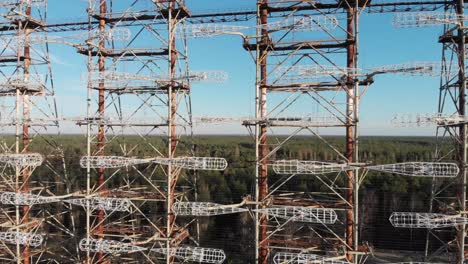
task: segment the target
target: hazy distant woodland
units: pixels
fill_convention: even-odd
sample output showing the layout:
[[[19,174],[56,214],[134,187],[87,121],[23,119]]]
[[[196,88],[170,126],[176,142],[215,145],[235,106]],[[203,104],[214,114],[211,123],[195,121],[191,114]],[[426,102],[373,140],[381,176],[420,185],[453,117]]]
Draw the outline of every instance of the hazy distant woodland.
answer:
[[[376,249],[422,251],[424,247],[426,234],[424,230],[395,230],[387,220],[393,210],[427,212],[431,183],[431,179],[402,177],[389,174],[369,173],[360,189],[361,241],[366,241]],[[196,156],[226,157],[230,166],[223,172],[199,172],[198,189],[199,201],[209,201],[227,204],[238,203],[247,195],[254,195],[254,147],[252,138],[248,136],[198,136],[193,139]],[[228,263],[249,263],[253,253],[253,221],[248,213],[231,215],[200,219],[201,227],[200,237],[202,245],[223,248],[228,256]],[[373,164],[382,164],[409,161],[431,161],[435,150],[435,139],[427,137],[361,137],[360,142],[360,153],[361,161]],[[306,137],[295,137],[283,148],[278,151],[273,159],[292,159],[330,161],[337,160],[338,156],[328,147],[316,138]],[[63,146],[68,173],[77,184],[85,179],[84,170],[79,167],[79,158],[84,155],[86,143],[84,136],[66,135],[59,140]],[[320,184],[309,175],[296,177],[289,183],[295,191],[306,192],[317,189]],[[326,137],[327,141],[340,148],[344,146],[342,137]],[[158,137],[152,137],[147,140],[164,150],[165,139]],[[108,145],[106,155],[118,154],[119,149],[117,141]],[[153,155],[150,148],[140,147],[138,152],[141,157],[149,157]],[[133,135],[119,141],[131,144],[133,140],[137,140]],[[189,146],[190,142],[182,142],[180,147]],[[41,143],[36,141],[35,147],[40,149]],[[278,177],[271,171],[270,178]],[[413,260],[409,257],[404,257],[404,261]],[[36,173],[41,173],[40,167]]]

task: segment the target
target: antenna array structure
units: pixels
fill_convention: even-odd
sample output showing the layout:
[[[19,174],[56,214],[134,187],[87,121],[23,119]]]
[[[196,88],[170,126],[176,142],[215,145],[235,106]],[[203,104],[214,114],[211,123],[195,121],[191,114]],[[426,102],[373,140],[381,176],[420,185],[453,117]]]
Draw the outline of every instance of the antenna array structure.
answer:
[[[256,201],[260,210],[256,214],[256,256],[258,263],[268,263],[278,254],[283,254],[284,246],[297,255],[308,248],[314,247],[318,249],[317,253],[334,257],[340,256],[351,261],[355,258],[350,252],[357,251],[357,233],[355,220],[357,216],[357,170],[340,169],[331,171],[335,176],[318,175],[314,176],[326,190],[319,197],[309,193],[305,196],[294,190],[286,190],[287,182],[301,174],[292,172],[284,177],[273,180],[268,177],[268,165],[274,161],[279,150],[288,144],[290,140],[296,136],[307,134],[328,143],[319,133],[319,128],[332,126],[346,129],[346,143],[343,151],[330,145],[336,152],[337,157],[347,163],[358,162],[357,147],[357,130],[359,87],[369,85],[369,82],[361,82],[357,77],[357,28],[359,7],[357,2],[345,1],[329,6],[309,1],[274,1],[258,0],[257,5],[257,37],[247,40],[244,46],[247,50],[255,53],[257,69],[256,96],[256,120],[243,122],[255,136],[257,168],[256,173],[257,182]],[[288,218],[282,219],[268,213],[271,209],[284,206],[314,207],[332,210],[334,215],[338,215],[340,224],[323,219],[319,215],[315,215],[317,221],[301,224],[293,223],[298,220],[293,214]],[[306,106],[310,111],[310,116],[329,116],[326,122],[316,122],[313,118],[302,122],[290,122],[287,118],[282,122],[270,123],[268,119],[277,119]],[[289,127],[289,135],[283,138],[275,137],[275,126]],[[334,177],[340,177],[342,181],[334,181]],[[314,69],[310,73],[307,69]]]
[[[3,224],[0,236],[2,259],[22,263],[51,261],[97,263],[185,262],[222,263],[226,257],[222,250],[200,247],[193,234],[196,217],[248,212],[244,205],[253,206],[252,214],[255,220],[255,263],[359,263],[367,253],[359,235],[359,187],[366,169],[412,176],[434,177],[431,212],[411,213],[395,212],[390,219],[395,227],[441,228],[454,227],[458,235],[456,246],[445,245],[458,253],[457,264],[465,260],[466,218],[461,215],[448,215],[437,212],[440,190],[457,189],[457,198],[448,198],[447,202],[457,200],[456,213],[466,213],[466,168],[467,150],[466,123],[445,122],[439,129],[440,143],[447,134],[454,138],[458,167],[451,163],[414,162],[371,166],[361,165],[359,157],[359,102],[376,74],[402,71],[417,72],[426,67],[383,68],[371,74],[365,74],[358,68],[359,18],[362,13],[412,12],[433,11],[445,7],[445,12],[438,15],[408,14],[403,22],[407,24],[444,25],[444,34],[440,39],[444,46],[443,73],[438,120],[445,115],[456,116],[455,120],[465,120],[465,35],[463,2],[430,0],[359,1],[257,0],[257,9],[196,14],[191,14],[183,0],[89,0],[88,20],[46,25],[47,2],[40,0],[18,0],[1,2],[1,41],[4,47],[0,54],[2,114],[0,121],[1,132],[16,134],[15,138],[3,137],[0,157],[2,186],[0,197]],[[236,205],[224,205],[208,202],[197,202],[195,170],[224,170],[227,164],[223,158],[195,157],[192,145],[191,83],[212,79],[218,81],[226,78],[222,72],[191,72],[188,65],[187,38],[216,36],[223,34],[242,36],[244,47],[254,59],[256,67],[255,100],[255,118],[242,122],[255,138],[255,173],[256,187],[254,200]],[[43,132],[58,131],[60,121],[56,112],[48,42],[70,44],[87,58],[88,73],[86,77],[88,95],[87,116],[77,124],[86,127],[87,141],[86,154],[79,163],[86,171],[86,177],[77,193],[70,185],[63,160],[64,156],[61,146]],[[280,150],[298,136],[311,135],[334,151],[334,161],[284,160]],[[325,128],[346,132],[345,143],[337,147],[320,135]],[[46,33],[81,31],[68,39],[50,38]],[[295,190],[297,181],[307,182],[307,191]],[[229,22],[253,22],[250,26],[228,25]],[[85,221],[83,229],[74,226],[76,219]],[[269,166],[277,175],[269,177]],[[77,39],[85,39],[85,43],[72,43]],[[279,130],[289,136],[275,136]],[[76,206],[83,211],[75,216]],[[251,35],[245,34],[250,29],[256,31]]]
[[[440,71],[441,77],[438,106],[438,113],[430,115],[420,115],[405,124],[421,125],[432,124],[437,125],[437,144],[434,158],[438,161],[451,159],[456,161],[459,171],[455,177],[446,178],[433,177],[428,212],[412,213],[393,213],[391,220],[393,225],[397,227],[424,228],[428,229],[426,239],[425,260],[430,261],[442,256],[451,263],[464,263],[468,255],[468,251],[466,243],[467,205],[467,176],[468,146],[466,114],[466,32],[464,11],[465,7],[463,1],[454,0],[446,2],[442,11],[434,12],[418,12],[395,15],[395,26],[404,28],[435,27],[443,27],[443,33],[438,39],[443,48]]]
[[[209,158],[194,158],[191,146],[191,124],[190,77],[188,73],[187,48],[184,38],[176,38],[176,29],[190,15],[182,0],[154,1],[143,0],[131,1],[92,0],[88,9],[89,21],[88,39],[85,44],[78,47],[79,53],[88,56],[88,116],[79,123],[87,127],[87,155],[80,160],[81,166],[87,170],[86,193],[85,200],[73,201],[82,205],[86,211],[86,233],[79,246],[89,264],[120,260],[126,263],[138,263],[157,260],[171,263],[190,254],[178,254],[184,250],[183,244],[189,243],[190,224],[178,225],[173,208],[175,201],[194,199],[194,175],[191,170],[210,169]],[[151,149],[147,154],[141,149]],[[110,199],[114,199],[112,203],[104,203]]]
[[[441,83],[439,93],[438,114],[467,117],[466,111],[467,103],[466,99],[467,85],[466,65],[467,61],[466,46],[466,38],[467,32],[465,16],[465,5],[464,1],[453,0],[445,5],[442,19],[435,19],[431,17],[425,20],[435,21],[444,28],[439,40],[443,47],[442,60]],[[438,144],[436,154],[437,159],[447,159],[443,149],[449,144],[449,153],[453,153],[460,169],[459,176],[450,181],[433,180],[430,211],[449,210],[449,214],[459,214],[466,219],[467,205],[467,179],[468,145],[467,122],[462,121],[451,123],[443,123],[437,127]],[[441,251],[455,252],[456,257],[449,260],[458,263],[464,263],[468,256],[466,222],[463,222],[444,232],[457,233],[452,235],[453,241],[442,246]],[[427,239],[426,255],[432,258],[430,243]],[[430,229],[428,237],[437,237],[441,235]]]
[[[52,260],[60,262],[74,262],[77,258],[74,224],[70,206],[60,202],[60,198],[69,193],[71,188],[64,160],[64,153],[56,135],[60,134],[60,126],[56,103],[50,53],[45,30],[47,19],[47,1],[43,0],[30,1],[19,0],[17,1],[1,1],[0,6],[0,40],[2,48],[0,54],[0,103],[1,107],[0,128],[1,132],[0,177],[0,208],[1,212],[0,253],[2,262],[31,263],[47,262]],[[57,256],[56,252],[62,252]]]
[[[466,6],[463,1],[454,0],[446,4],[441,18],[436,19],[437,13],[425,18],[424,20],[435,21],[435,26],[443,27],[443,34],[438,38],[443,48],[442,58],[441,83],[439,94],[438,113],[442,115],[459,116],[463,118],[467,116],[466,109],[467,103],[466,98],[467,84],[466,65],[467,61],[466,48],[466,39],[467,31],[464,11]],[[467,180],[468,144],[467,123],[462,120],[457,122],[447,123],[439,123],[437,129],[438,144],[436,151],[436,159],[448,159],[446,154],[447,148],[457,162],[460,169],[459,176],[451,180],[445,181],[438,179],[434,179],[432,186],[430,212],[446,211],[450,214],[458,214],[466,219],[467,205]],[[461,222],[442,233],[432,230],[428,230],[428,239],[426,245],[426,256],[430,259],[434,254],[431,250],[430,238],[438,238],[446,232],[453,237],[452,241],[441,246],[437,251],[455,253],[455,257],[451,257],[450,262],[464,263],[468,256],[466,222]]]
[[[256,155],[256,190],[255,197],[256,207],[256,262],[264,264],[280,260],[285,256],[293,256],[288,263],[299,263],[312,247],[314,251],[310,258],[330,259],[355,263],[362,261],[369,252],[359,237],[359,186],[362,181],[359,166],[352,166],[360,163],[358,152],[359,144],[359,101],[379,71],[368,74],[358,69],[359,17],[363,12],[376,13],[422,11],[432,11],[443,7],[445,2],[429,1],[287,1],[257,0],[257,35],[245,38],[244,47],[254,55],[257,69],[255,91],[256,116],[254,120],[247,120],[243,122],[255,137]],[[293,138],[302,135],[311,135],[333,150],[338,163],[307,161],[279,160],[281,151]],[[337,221],[331,221],[322,214],[313,214],[316,220],[305,224],[299,224],[301,217],[292,212],[281,218],[272,213],[285,206],[296,206],[332,209],[337,216]],[[344,145],[336,146],[320,135],[323,130],[330,127],[343,129],[346,135]],[[308,192],[291,189],[298,177],[304,182],[308,182]],[[419,164],[397,164],[384,166],[397,174],[400,166],[416,168]],[[292,118],[290,114],[299,110],[307,109],[311,112],[304,118]],[[268,176],[268,168],[271,163],[279,177]],[[420,70],[407,68],[395,71],[385,69],[385,73]],[[288,134],[283,137],[274,136],[279,131]],[[360,166],[367,171],[376,168]],[[317,122],[316,116],[326,117]],[[406,175],[417,175],[418,171]],[[303,177],[312,173],[313,177]]]

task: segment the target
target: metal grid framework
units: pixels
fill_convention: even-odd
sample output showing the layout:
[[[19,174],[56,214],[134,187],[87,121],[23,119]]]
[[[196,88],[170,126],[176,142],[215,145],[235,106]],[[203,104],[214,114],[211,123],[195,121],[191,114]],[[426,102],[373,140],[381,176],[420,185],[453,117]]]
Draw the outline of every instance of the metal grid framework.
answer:
[[[288,160],[277,160],[273,165],[273,169],[275,173],[280,174],[290,174],[288,175],[296,174],[319,174],[336,173],[344,171],[350,167],[345,164],[342,164],[327,162],[310,161]]]
[[[436,158],[440,160],[454,158],[461,170],[457,177],[446,181],[434,179],[432,187],[430,213],[438,213],[442,210],[447,211],[444,207],[449,209],[452,214],[461,214],[460,219],[466,219],[467,203],[466,187],[467,181],[467,171],[466,167],[468,157],[467,124],[463,119],[466,115],[466,38],[467,30],[465,26],[464,2],[454,0],[445,5],[443,17],[437,14],[437,19],[443,22],[438,24],[443,28],[443,33],[439,38],[443,51],[442,57],[441,86],[439,92],[438,114],[442,116],[455,117],[455,122],[445,123],[439,123],[437,129],[438,145],[436,151]],[[447,252],[449,262],[464,263],[468,256],[468,250],[466,242],[466,222],[461,221],[459,225],[440,234],[434,231],[429,231],[428,237],[434,237],[438,238],[442,235],[447,235],[453,239],[444,245],[437,251]],[[431,261],[434,253],[430,251],[430,240],[428,239],[426,249],[427,261]],[[453,157],[445,155],[442,149],[448,144]]]
[[[68,200],[66,202],[83,206],[86,212],[87,222],[86,233],[79,245],[87,264],[123,260],[127,263],[156,262],[175,263],[177,258],[182,261],[195,260],[212,263],[209,255],[194,249],[193,256],[177,254],[178,250],[192,244],[194,236],[189,233],[198,222],[191,219],[176,220],[175,203],[195,199],[196,170],[223,171],[227,166],[226,159],[213,157],[195,157],[191,143],[192,119],[190,91],[192,82],[222,82],[227,79],[226,73],[219,71],[189,71],[186,37],[177,28],[185,24],[190,14],[183,1],[159,1],[139,0],[130,2],[107,0],[92,0],[88,11],[89,19],[88,38],[85,45],[77,45],[78,52],[88,56],[88,113],[86,119],[77,122],[87,127],[87,155],[81,158],[80,165],[87,170],[86,197]],[[150,153],[143,154],[139,149],[150,146]],[[107,155],[111,151],[113,156]]]
[[[443,12],[418,12],[395,15],[394,23],[396,27],[405,28],[435,26],[442,26],[445,32],[438,38],[443,47],[443,55],[441,64],[431,64],[431,76],[441,75],[441,83],[438,109],[438,113],[432,114],[408,114],[398,115],[391,121],[398,126],[424,126],[437,125],[438,144],[435,155],[438,168],[423,171],[419,168],[422,163],[392,164],[367,167],[369,169],[391,172],[411,176],[423,176],[433,178],[431,194],[431,202],[428,209],[429,213],[394,213],[390,219],[395,226],[412,228],[423,227],[431,229],[441,227],[452,227],[452,229],[432,231],[428,231],[425,254],[426,260],[431,260],[442,256],[451,263],[463,263],[467,256],[466,241],[466,159],[467,155],[466,132],[466,117],[465,113],[466,103],[465,95],[466,91],[466,41],[464,3],[460,1],[447,1],[444,5]],[[449,223],[440,225],[424,222],[424,218],[433,216]],[[453,238],[434,250],[431,245],[433,241],[447,241],[447,237]],[[450,161],[455,160],[458,164],[439,162],[445,160]],[[442,214],[432,213],[440,211],[450,214]],[[412,223],[418,219],[423,219],[418,223]],[[410,175],[414,172],[421,175]],[[452,216],[457,213],[462,215]],[[448,146],[449,150],[444,150]]]
[[[96,252],[96,253],[100,252],[108,254],[116,255],[125,253],[129,253],[141,251],[145,250],[145,248],[125,243],[112,240],[92,239],[81,239],[79,246],[82,251]]]
[[[0,232],[0,240],[4,242],[9,244],[16,245],[18,244],[23,246],[38,247],[43,243],[44,239],[42,235],[40,235],[29,233],[25,233],[14,231],[10,231],[6,232]]]
[[[422,27],[426,27],[445,25],[445,24],[460,25],[461,22],[465,22],[464,20],[464,16],[453,13],[435,12],[418,12],[412,13],[400,14],[396,15],[394,21],[394,26],[399,28]]]
[[[443,255],[445,260],[451,263],[464,263],[468,255],[468,250],[466,244],[466,214],[467,202],[466,191],[467,175],[466,166],[468,154],[466,112],[466,32],[464,11],[465,7],[463,1],[454,0],[445,3],[442,12],[429,12],[402,14],[395,16],[394,23],[396,27],[417,27],[438,26],[443,28],[443,33],[439,38],[443,52],[441,64],[441,84],[439,92],[438,113],[397,116],[394,120],[397,125],[408,126],[423,126],[431,124],[437,125],[437,134],[438,142],[435,154],[436,161],[455,160],[459,169],[450,172],[451,177],[446,179],[434,177],[432,182],[431,197],[428,213],[401,213],[395,212],[390,219],[395,226],[415,228],[420,227],[433,229],[440,227],[453,227],[438,231],[429,230],[427,234],[425,256],[427,262]],[[435,251],[432,242],[443,237],[445,242],[437,246]],[[451,238],[447,242],[447,237]]]
[[[131,210],[132,204],[130,199],[126,198],[117,198],[95,197],[90,198],[86,198],[70,199],[63,201],[72,204],[91,208],[95,210],[114,211],[118,211],[127,212]]]
[[[402,212],[394,212],[390,217],[390,222],[394,227],[403,228],[426,228],[430,229],[441,228],[454,227],[464,225],[468,222],[468,218],[462,217],[459,215],[451,215],[432,213],[424,213]]]
[[[170,249],[168,254],[166,250],[155,249],[151,251],[157,252],[163,254],[167,254],[172,257],[176,258],[183,261],[189,261],[203,263],[210,263],[219,264],[223,263],[226,258],[226,256],[222,250],[209,248],[191,247],[176,247]]]
[[[22,153],[18,154],[2,154],[0,157],[0,163],[1,163],[15,167],[17,166],[22,167],[30,167],[35,168],[41,165],[42,165],[44,159],[43,158],[41,154],[35,153]]]
[[[152,161],[149,159],[142,159],[132,158],[117,156],[85,156],[80,159],[80,166],[83,168],[109,168],[107,169],[114,168],[121,168],[139,165],[140,164],[146,164]]]
[[[206,202],[175,202],[173,209],[175,214],[179,216],[214,216],[219,215],[239,213],[248,211],[248,209],[237,207],[239,206],[227,205],[229,206],[214,203]]]
[[[224,158],[208,157],[179,157],[175,158],[168,158],[164,159],[158,158],[153,161],[155,163],[165,165],[169,165],[173,166],[177,168],[181,168],[191,170],[203,170],[218,171],[222,171],[226,169],[228,165],[226,160]]]
[[[77,255],[74,224],[70,206],[58,202],[60,197],[70,192],[71,185],[65,165],[63,150],[56,137],[60,132],[60,126],[54,94],[54,85],[47,34],[44,30],[47,22],[47,1],[35,1],[13,0],[0,3],[0,36],[2,47],[0,54],[0,104],[2,109],[0,119],[0,146],[1,215],[2,229],[0,233],[0,260],[6,263],[49,263],[53,260],[59,262],[76,262]]]
[[[325,258],[322,256],[314,254],[301,253],[279,252],[274,255],[273,262],[276,264],[290,263],[293,264],[307,263],[330,264],[345,264],[350,263],[350,262],[338,259],[329,258]]]
[[[390,164],[371,166],[366,167],[366,169],[371,170],[383,172],[387,172],[407,176],[421,177],[440,178],[452,178],[457,177],[460,171],[458,164],[454,163],[436,162],[408,162],[406,163]]]
[[[434,113],[436,114],[428,113],[422,114],[398,114],[393,117],[392,122],[395,126],[402,127],[415,127],[431,126],[435,125],[443,127],[446,126],[457,126],[468,122],[468,118],[466,116],[462,116],[454,114]]]
[[[298,222],[315,223],[327,225],[335,224],[337,220],[337,216],[336,212],[332,209],[324,208],[313,208],[294,206],[284,206],[280,207],[272,207],[265,209],[260,209],[259,211],[268,215],[274,218],[284,219],[288,221]]]
[[[257,33],[255,38],[246,38],[244,47],[253,54],[257,68],[255,122],[243,122],[255,137],[257,167],[256,171],[257,187],[255,196],[256,206],[256,262],[264,264],[273,262],[276,248],[289,248],[297,253],[304,248],[314,247],[324,255],[342,256],[358,247],[355,241],[354,227],[355,195],[354,172],[339,164],[320,162],[273,160],[278,150],[287,145],[291,138],[304,134],[323,139],[314,128],[331,126],[346,128],[347,140],[346,151],[340,151],[338,147],[330,146],[345,163],[357,162],[357,154],[354,150],[356,138],[355,130],[357,114],[355,106],[359,96],[359,87],[369,85],[358,81],[357,58],[357,46],[355,30],[359,8],[357,4],[345,1],[340,4],[322,8],[309,1],[272,1],[258,0],[257,5]],[[320,208],[302,208],[294,205],[302,203],[300,194],[283,187],[298,174],[315,174],[332,172],[345,179],[341,184],[331,178],[318,176],[326,191],[321,198],[313,197],[307,206]],[[334,122],[330,122],[330,118],[319,123],[303,122],[298,126],[291,122],[287,122],[281,127],[286,128],[290,135],[285,138],[276,137],[275,127],[267,120],[291,116],[306,104],[314,105],[306,109],[316,109],[306,115],[317,116],[331,116]],[[312,21],[327,21],[322,28],[318,22],[316,27],[305,27],[299,32],[295,29],[296,25],[287,21],[301,21],[303,18]],[[268,178],[268,165],[272,163],[275,172],[289,175],[273,182]],[[285,192],[289,192],[289,200],[281,199],[281,205],[287,205],[279,208],[277,198]],[[340,215],[326,207],[339,208]],[[335,223],[338,217],[343,225],[328,225]],[[291,224],[297,221],[315,224]],[[355,258],[348,253],[349,260]]]
[[[59,201],[60,201],[59,198],[54,196],[50,197],[46,197],[34,194],[24,193],[8,192],[4,192],[0,194],[0,202],[1,204],[10,205],[18,205],[16,206],[23,205],[31,206],[33,205],[53,203]]]
[[[255,137],[256,159],[256,189],[253,212],[256,230],[256,263],[300,263],[311,260],[320,263],[357,263],[365,253],[360,246],[358,215],[359,166],[358,145],[359,101],[376,74],[402,72],[409,75],[434,75],[440,65],[428,64],[395,65],[366,70],[358,68],[358,43],[359,15],[363,12],[376,13],[425,11],[421,13],[398,14],[394,23],[400,27],[444,25],[445,31],[440,40],[443,46],[441,103],[438,116],[422,121],[438,123],[440,137],[452,136],[459,166],[449,163],[418,163],[372,166],[365,169],[434,178],[432,214],[441,203],[449,204],[458,199],[459,203],[454,211],[466,212],[466,189],[457,188],[458,197],[438,199],[439,190],[466,181],[467,144],[465,114],[465,36],[463,2],[430,0],[422,1],[363,1],[257,0],[257,9],[191,15],[183,0],[89,0],[88,20],[57,24],[45,24],[47,0],[10,0],[1,2],[0,43],[5,47],[0,54],[0,95],[7,113],[1,116],[0,127],[5,132],[15,132],[17,136],[14,143],[5,138],[1,155],[3,192],[0,200],[11,227],[0,238],[3,243],[2,259],[26,263],[48,261],[48,252],[67,252],[56,261],[68,262],[105,263],[123,260],[127,263],[193,261],[222,264],[226,257],[222,250],[189,246],[191,220],[186,216],[209,216],[247,211],[239,205],[187,202],[195,197],[194,190],[179,192],[178,182],[192,183],[194,175],[187,170],[224,170],[228,164],[222,158],[194,157],[185,135],[190,135],[192,122],[190,95],[190,84],[194,82],[219,82],[226,79],[226,73],[219,71],[196,72],[188,70],[186,38],[209,37],[227,34],[239,35],[256,64],[256,109],[254,118],[243,122]],[[51,139],[46,140],[50,148],[36,151],[33,146],[43,131],[58,128],[48,47],[49,42],[71,45],[88,58],[88,109],[86,119],[76,122],[87,129],[87,154],[79,162],[86,171],[86,182],[79,197],[72,197],[60,146]],[[275,160],[279,150],[294,137],[305,134],[320,139],[333,149],[341,163],[321,161]],[[442,215],[443,221],[457,226],[457,242],[445,246],[447,252],[458,252],[457,263],[463,263],[465,256],[465,216]],[[286,186],[301,174],[313,174],[325,191],[318,198],[311,192],[308,199]],[[83,207],[86,214],[85,232],[62,224],[73,204]],[[317,128],[342,128],[346,133],[345,146],[333,146],[319,135]],[[34,170],[42,164],[50,170],[53,184],[44,186],[33,180]],[[82,31],[67,38],[48,37],[47,32]],[[297,117],[298,109],[311,104],[316,108],[304,116]],[[254,26],[242,26],[225,24],[240,21],[256,21]],[[268,167],[271,163],[275,172],[285,177],[268,178]],[[138,151],[145,144],[151,147],[152,153],[142,154]],[[277,129],[286,129],[290,136],[276,137]],[[150,139],[161,133],[165,139],[161,144]],[[318,255],[304,253],[305,248],[315,248]],[[57,237],[65,243],[50,243]],[[287,248],[289,252],[278,252],[278,247]],[[246,35],[247,30],[256,31],[253,36]],[[176,222],[176,214],[185,217]]]
[[[190,15],[183,1],[154,1],[144,0],[132,1],[92,0],[89,9],[89,38],[97,38],[96,45],[83,45],[78,48],[78,52],[88,57],[88,95],[89,101],[87,118],[79,123],[87,126],[88,154],[79,162],[87,171],[86,198],[77,200],[68,200],[69,203],[80,204],[86,210],[87,220],[86,234],[79,246],[88,264],[122,260],[126,263],[157,262],[174,263],[174,258],[169,254],[159,254],[146,248],[158,248],[169,253],[173,248],[188,243],[190,224],[178,225],[172,208],[175,201],[193,198],[193,175],[183,169],[208,169],[219,164],[226,167],[222,159],[193,158],[190,145],[191,119],[190,82],[222,75],[189,73],[185,38],[176,38],[176,29]],[[139,149],[150,146],[150,152],[141,156]],[[189,189],[182,192],[177,183],[185,184]],[[161,135],[163,139],[159,145],[154,139]],[[112,148],[114,156],[106,156]],[[111,146],[117,146],[118,152]],[[111,198],[118,193],[118,198]]]
[[[347,261],[355,263],[365,260],[367,251],[365,246],[360,245],[358,214],[358,192],[361,179],[367,173],[359,174],[359,162],[358,147],[359,139],[358,135],[359,103],[368,86],[374,82],[374,76],[385,73],[397,73],[411,76],[416,75],[430,76],[439,75],[438,70],[444,67],[436,63],[413,63],[380,67],[368,70],[358,69],[358,45],[359,15],[366,11],[371,13],[432,11],[442,8],[446,2],[426,1],[411,2],[403,1],[329,1],[325,2],[258,0],[256,37],[244,36],[244,47],[251,52],[257,67],[255,91],[256,105],[255,119],[244,122],[255,138],[256,154],[256,249],[256,263],[266,264],[273,261],[277,248],[289,248],[292,254],[298,254],[309,248],[314,248],[321,257],[345,257]],[[280,149],[297,135],[310,135],[322,141],[332,149],[341,163],[321,161],[275,160]],[[267,212],[274,210],[276,203],[289,206],[302,205],[323,208],[336,208],[338,221],[333,225],[290,225],[291,218],[279,220]],[[367,170],[388,171],[401,175],[431,177],[455,177],[459,170],[459,165],[451,163],[410,163],[402,164],[362,167]],[[288,120],[283,116],[294,116],[294,112],[305,108],[314,110],[310,115],[332,116],[335,122],[307,123],[284,122],[282,127],[290,130],[277,130],[271,119]],[[322,187],[321,196],[314,197],[312,190],[308,197],[299,191],[296,195],[288,183],[303,174],[314,174],[309,180],[316,180]],[[316,128],[342,127],[346,135],[345,146],[334,146],[321,137]],[[301,17],[316,17],[315,21],[321,20],[324,16],[329,18],[322,21],[335,21],[322,27],[307,28],[300,32],[294,29],[294,23],[283,23],[283,21],[301,21]],[[268,177],[268,164],[272,164],[274,173],[285,175],[282,177]],[[289,134],[284,137],[276,137],[277,131]],[[406,24],[398,17],[395,21]]]

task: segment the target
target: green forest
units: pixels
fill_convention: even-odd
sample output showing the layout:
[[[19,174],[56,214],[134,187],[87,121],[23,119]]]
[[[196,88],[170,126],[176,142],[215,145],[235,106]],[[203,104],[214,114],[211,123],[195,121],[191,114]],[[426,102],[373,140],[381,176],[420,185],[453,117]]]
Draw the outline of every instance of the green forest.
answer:
[[[244,195],[253,194],[255,152],[253,139],[248,136],[226,136],[197,136],[190,142],[180,142],[180,155],[189,155],[188,145],[194,144],[193,152],[195,156],[225,157],[228,162],[228,168],[222,172],[200,172],[198,186],[199,200],[223,203],[235,203],[240,201]],[[359,151],[360,161],[369,165],[397,163],[408,161],[434,161],[435,152],[437,144],[435,138],[423,137],[361,137]],[[333,150],[317,138],[303,137],[297,137],[292,139],[272,156],[272,160],[289,159],[325,161],[338,161],[342,160]],[[426,191],[425,185],[431,182],[421,178],[410,178],[372,173],[364,181],[363,188],[375,188],[380,191],[404,194],[410,192]],[[159,137],[147,138],[144,144],[136,137],[129,136],[123,139],[116,140],[108,144],[106,148],[106,155],[124,155],[134,157],[150,157],[155,153],[148,145],[153,145],[165,150],[165,140]],[[80,179],[83,171],[79,167],[79,160],[86,152],[86,139],[82,136],[66,135],[57,140],[62,146],[70,178]],[[344,151],[344,138],[338,137],[325,137],[328,142],[339,150]],[[306,180],[293,187],[298,191],[307,191],[309,187]],[[123,153],[121,146],[124,142],[128,146],[139,145],[135,150]],[[449,152],[446,141],[441,151]],[[33,146],[39,149],[43,147],[40,142]],[[271,170],[270,175],[274,176]],[[283,139],[278,137],[278,141]]]
[[[390,250],[409,250],[420,251],[424,249],[426,233],[422,231],[396,232],[388,222],[389,215],[394,211],[415,211],[424,212],[428,210],[432,185],[432,179],[400,176],[384,173],[368,172],[362,182],[359,192],[360,206],[360,242],[368,244],[375,248]],[[197,136],[190,140],[180,140],[178,148],[179,156],[187,155],[217,157],[225,157],[229,165],[225,171],[204,171],[196,172],[198,201],[206,201],[227,204],[239,203],[246,197],[255,195],[255,152],[253,139],[248,136],[226,136]],[[450,161],[450,145],[448,141],[438,141],[434,138],[426,137],[361,137],[359,151],[360,161],[369,165],[397,163],[408,161],[433,161],[437,149],[440,155],[446,155],[445,161]],[[254,232],[252,217],[247,213],[230,216],[223,216],[200,219],[200,236],[202,245],[223,248],[228,256],[228,263],[249,263],[253,253],[253,236]],[[48,136],[36,139],[29,150],[54,155],[54,148],[48,149],[51,145],[63,150],[67,177],[72,183],[72,188],[76,190],[84,187],[85,171],[79,165],[80,158],[86,154],[86,137],[77,135],[63,135],[59,137]],[[290,140],[272,156],[270,160],[292,159],[322,161],[342,161],[339,155],[318,138],[299,136]],[[113,137],[108,143],[105,150],[106,155],[114,155],[144,158],[154,156],[154,149],[166,149],[167,141],[161,137],[148,137],[143,140],[136,136]],[[318,194],[329,192],[317,178],[310,175],[297,175],[282,186],[281,190],[296,192],[308,197],[314,197]],[[344,137],[332,136],[323,138],[337,149],[344,151]],[[269,184],[274,185],[282,176],[276,175],[270,168],[269,173]],[[282,137],[269,140],[270,149],[275,148]],[[39,178],[47,172],[39,168],[34,174]],[[454,188],[445,188],[445,194],[453,196]],[[345,178],[337,178],[335,183],[343,186]],[[118,186],[119,182],[108,182],[110,188]],[[9,137],[4,144],[11,145],[14,139]],[[434,210],[442,210],[441,205],[435,203]],[[187,175],[194,172],[181,172]],[[432,246],[437,248],[437,241]],[[451,234],[446,234],[448,240]]]

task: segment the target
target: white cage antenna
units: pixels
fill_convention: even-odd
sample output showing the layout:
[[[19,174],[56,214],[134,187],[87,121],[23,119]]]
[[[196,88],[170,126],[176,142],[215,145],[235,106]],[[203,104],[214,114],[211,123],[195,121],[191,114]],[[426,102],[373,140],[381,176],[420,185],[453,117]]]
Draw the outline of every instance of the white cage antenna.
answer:
[[[116,255],[124,253],[132,253],[146,250],[146,248],[134,245],[127,243],[111,240],[95,239],[85,239],[80,240],[79,247],[81,251],[98,252],[106,253],[107,254]]]
[[[72,204],[86,207],[88,206],[93,209],[98,209],[108,211],[115,211],[126,212],[130,211],[131,205],[132,204],[130,200],[126,198],[118,198],[96,197],[92,197],[90,198],[82,198],[63,200],[66,202]]]
[[[184,261],[191,261],[203,263],[210,263],[219,264],[223,263],[226,258],[226,256],[223,250],[210,248],[192,247],[180,247],[176,248],[169,248],[169,255]],[[168,254],[168,248],[159,248],[157,249],[152,249],[152,251],[162,254]]]
[[[468,223],[468,218],[462,217],[459,215],[448,215],[436,213],[426,213],[404,212],[393,212],[389,219],[390,223],[395,227],[404,228],[425,228],[430,229],[441,228],[454,227],[459,225],[463,225]]]
[[[0,240],[6,243],[11,244],[17,244],[27,246],[36,247],[40,246],[43,242],[44,238],[42,235],[30,233],[26,233],[14,231],[8,231],[6,232],[0,232]]]
[[[228,214],[239,213],[248,211],[249,210],[244,208],[240,208],[235,205],[224,205],[208,202],[176,202],[173,206],[174,214],[181,216],[208,216],[223,215]]]
[[[326,224],[334,224],[337,220],[337,216],[336,212],[332,209],[326,208],[316,208],[293,206],[282,206],[280,207],[274,207],[262,209],[258,209],[257,211],[265,213],[271,216],[292,221],[297,222],[317,223]]]
[[[0,194],[0,203],[4,204],[13,205],[25,205],[30,206],[40,204],[45,204],[52,203],[60,201],[60,199],[55,197],[47,197],[34,194],[26,193],[4,192]]]

